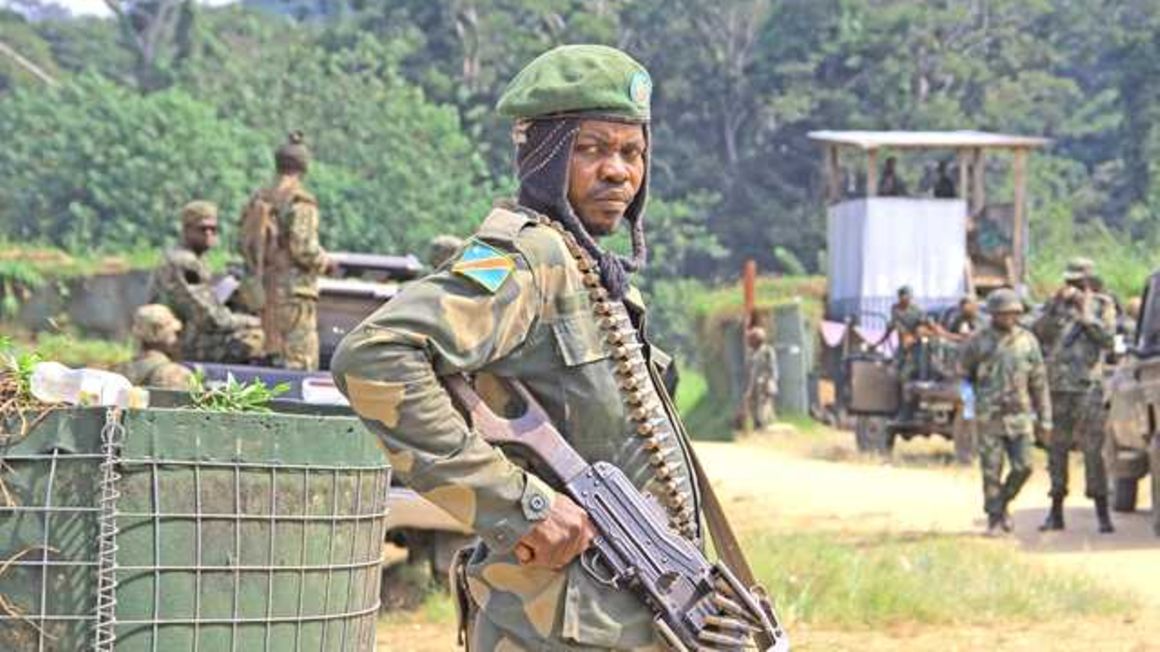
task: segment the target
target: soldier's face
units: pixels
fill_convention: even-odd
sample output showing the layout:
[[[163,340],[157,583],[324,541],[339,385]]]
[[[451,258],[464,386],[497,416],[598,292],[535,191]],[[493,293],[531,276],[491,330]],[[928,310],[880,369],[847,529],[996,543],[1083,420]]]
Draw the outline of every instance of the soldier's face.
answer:
[[[572,207],[588,231],[595,237],[612,234],[640,189],[645,169],[646,143],[643,127],[639,125],[592,120],[582,122],[570,157],[568,198]]]
[[[202,219],[195,224],[191,224],[185,228],[184,238],[188,247],[195,252],[200,254],[214,247],[218,244],[218,224],[217,219]]]
[[[1018,321],[1020,312],[1003,312],[992,315],[992,323],[995,328],[1001,331],[1010,331]]]

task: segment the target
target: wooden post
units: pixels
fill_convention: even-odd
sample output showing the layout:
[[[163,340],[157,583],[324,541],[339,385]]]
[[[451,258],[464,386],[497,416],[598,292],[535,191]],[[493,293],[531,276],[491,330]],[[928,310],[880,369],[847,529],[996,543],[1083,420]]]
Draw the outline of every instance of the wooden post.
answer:
[[[1015,148],[1014,153],[1013,165],[1014,185],[1014,204],[1012,232],[1013,268],[1012,272],[1016,281],[1021,283],[1023,279],[1024,263],[1024,246],[1023,239],[1024,233],[1026,190],[1026,178],[1027,148]]]
[[[755,260],[749,259],[744,263],[742,279],[745,316],[745,320],[744,331],[756,324],[756,305],[755,288],[757,272],[757,265]]]
[[[826,146],[825,155],[825,167],[827,202],[835,203],[841,200],[843,190],[841,170],[839,160],[839,150],[837,146],[831,144]]]
[[[869,149],[867,152],[867,166],[866,193],[867,197],[875,197],[878,193],[877,149]]]
[[[985,184],[985,161],[984,150],[981,148],[974,148],[973,153],[972,179],[971,200],[971,215],[975,216],[982,212],[986,205]]]
[[[957,189],[958,197],[968,201],[968,208],[970,195],[969,182],[970,177],[969,174],[970,163],[967,150],[961,149],[957,149],[956,153],[958,169],[958,182]]]

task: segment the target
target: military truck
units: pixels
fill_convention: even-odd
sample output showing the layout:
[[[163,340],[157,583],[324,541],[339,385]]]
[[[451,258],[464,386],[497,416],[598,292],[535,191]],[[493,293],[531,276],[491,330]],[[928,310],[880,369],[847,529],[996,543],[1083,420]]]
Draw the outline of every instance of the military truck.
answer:
[[[888,327],[890,308],[901,285],[912,288],[912,299],[936,321],[965,295],[983,296],[1002,286],[1021,288],[1025,279],[1026,237],[1026,182],[1029,154],[1050,142],[1042,138],[967,131],[931,132],[881,131],[814,131],[808,136],[823,147],[827,230],[827,299],[823,324],[822,375],[832,391],[817,391],[818,396],[834,396],[834,404],[815,406],[815,413],[831,415],[837,424],[853,427],[859,450],[889,454],[896,439],[935,435],[953,439],[959,461],[970,461],[973,439],[953,370],[953,345],[938,331],[917,343],[918,373],[906,379],[898,378],[898,364],[890,359],[901,347],[896,344],[884,351],[875,346]],[[893,168],[891,152],[917,163],[926,151],[953,155],[958,174],[952,172],[949,157],[938,162],[943,179],[934,180],[931,155],[926,162],[925,181],[909,195],[896,184],[888,193],[879,192],[881,161]],[[987,197],[988,155],[1010,156],[1013,194],[999,202]]]
[[[1160,439],[1157,435],[1160,412],[1160,270],[1149,277],[1142,295],[1141,309],[1134,341],[1129,343],[1125,357],[1114,371],[1107,390],[1108,430],[1104,453],[1113,487],[1113,508],[1121,513],[1136,510],[1140,480],[1151,475],[1153,529],[1160,537],[1160,479],[1157,472],[1160,468]]]
[[[425,267],[413,256],[395,256],[339,252],[330,252],[336,268],[332,275],[319,279],[318,327],[321,371],[308,372],[261,366],[191,362],[189,366],[202,371],[209,383],[224,382],[230,375],[240,381],[248,382],[259,379],[269,385],[285,382],[290,388],[280,401],[283,409],[298,404],[317,410],[326,405],[333,414],[351,414],[345,399],[337,389],[327,369],[334,352],[343,336],[385,302],[396,295],[404,283],[421,275]],[[461,523],[408,488],[394,484],[390,491],[389,501],[391,513],[388,523],[387,540],[407,549],[410,562],[431,564],[435,577],[446,577],[455,551],[472,536]]]

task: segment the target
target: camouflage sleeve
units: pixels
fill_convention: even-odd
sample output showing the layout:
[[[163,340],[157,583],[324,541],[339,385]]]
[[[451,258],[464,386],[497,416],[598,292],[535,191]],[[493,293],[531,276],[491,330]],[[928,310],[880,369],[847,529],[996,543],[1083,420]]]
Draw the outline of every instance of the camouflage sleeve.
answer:
[[[236,319],[230,310],[218,301],[211,286],[200,277],[201,272],[189,265],[183,265],[179,260],[169,260],[170,269],[165,275],[168,280],[167,290],[171,295],[173,300],[187,307],[184,312],[192,316],[205,326],[213,330],[230,330],[236,327]]]
[[[542,481],[516,465],[469,428],[439,381],[438,376],[476,371],[518,349],[539,317],[541,303],[537,283],[525,258],[517,253],[507,254],[516,267],[494,293],[448,268],[411,284],[348,335],[334,356],[331,368],[340,389],[349,399],[353,408],[383,444],[399,477],[428,500],[474,530],[495,550],[508,550],[531,528],[542,507],[555,497],[551,489]]]
[[[1032,335],[1034,345],[1030,347],[1029,356],[1030,367],[1028,375],[1028,390],[1041,427],[1045,429],[1053,429],[1053,416],[1046,367],[1040,346]]]
[[[1113,347],[1116,328],[1115,308],[1111,301],[1102,297],[1094,297],[1088,304],[1078,323],[1089,339],[1102,348],[1107,349]]]
[[[321,272],[326,267],[326,256],[319,242],[319,217],[317,207],[312,201],[295,201],[292,206],[288,222],[288,248],[291,259],[295,265],[302,269],[317,272]]]
[[[977,366],[978,334],[969,339],[963,344],[959,353],[958,368],[958,374],[963,378],[972,382],[976,382]]]

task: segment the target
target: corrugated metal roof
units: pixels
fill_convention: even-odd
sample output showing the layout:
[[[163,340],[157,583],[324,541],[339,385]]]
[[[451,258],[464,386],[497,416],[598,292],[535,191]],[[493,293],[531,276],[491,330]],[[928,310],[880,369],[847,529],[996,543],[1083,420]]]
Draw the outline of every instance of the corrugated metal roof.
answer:
[[[1001,134],[967,130],[961,131],[851,131],[824,130],[809,132],[808,137],[812,140],[824,143],[858,147],[864,150],[871,150],[885,147],[898,148],[1036,148],[1047,146],[1051,141],[1045,138]]]

